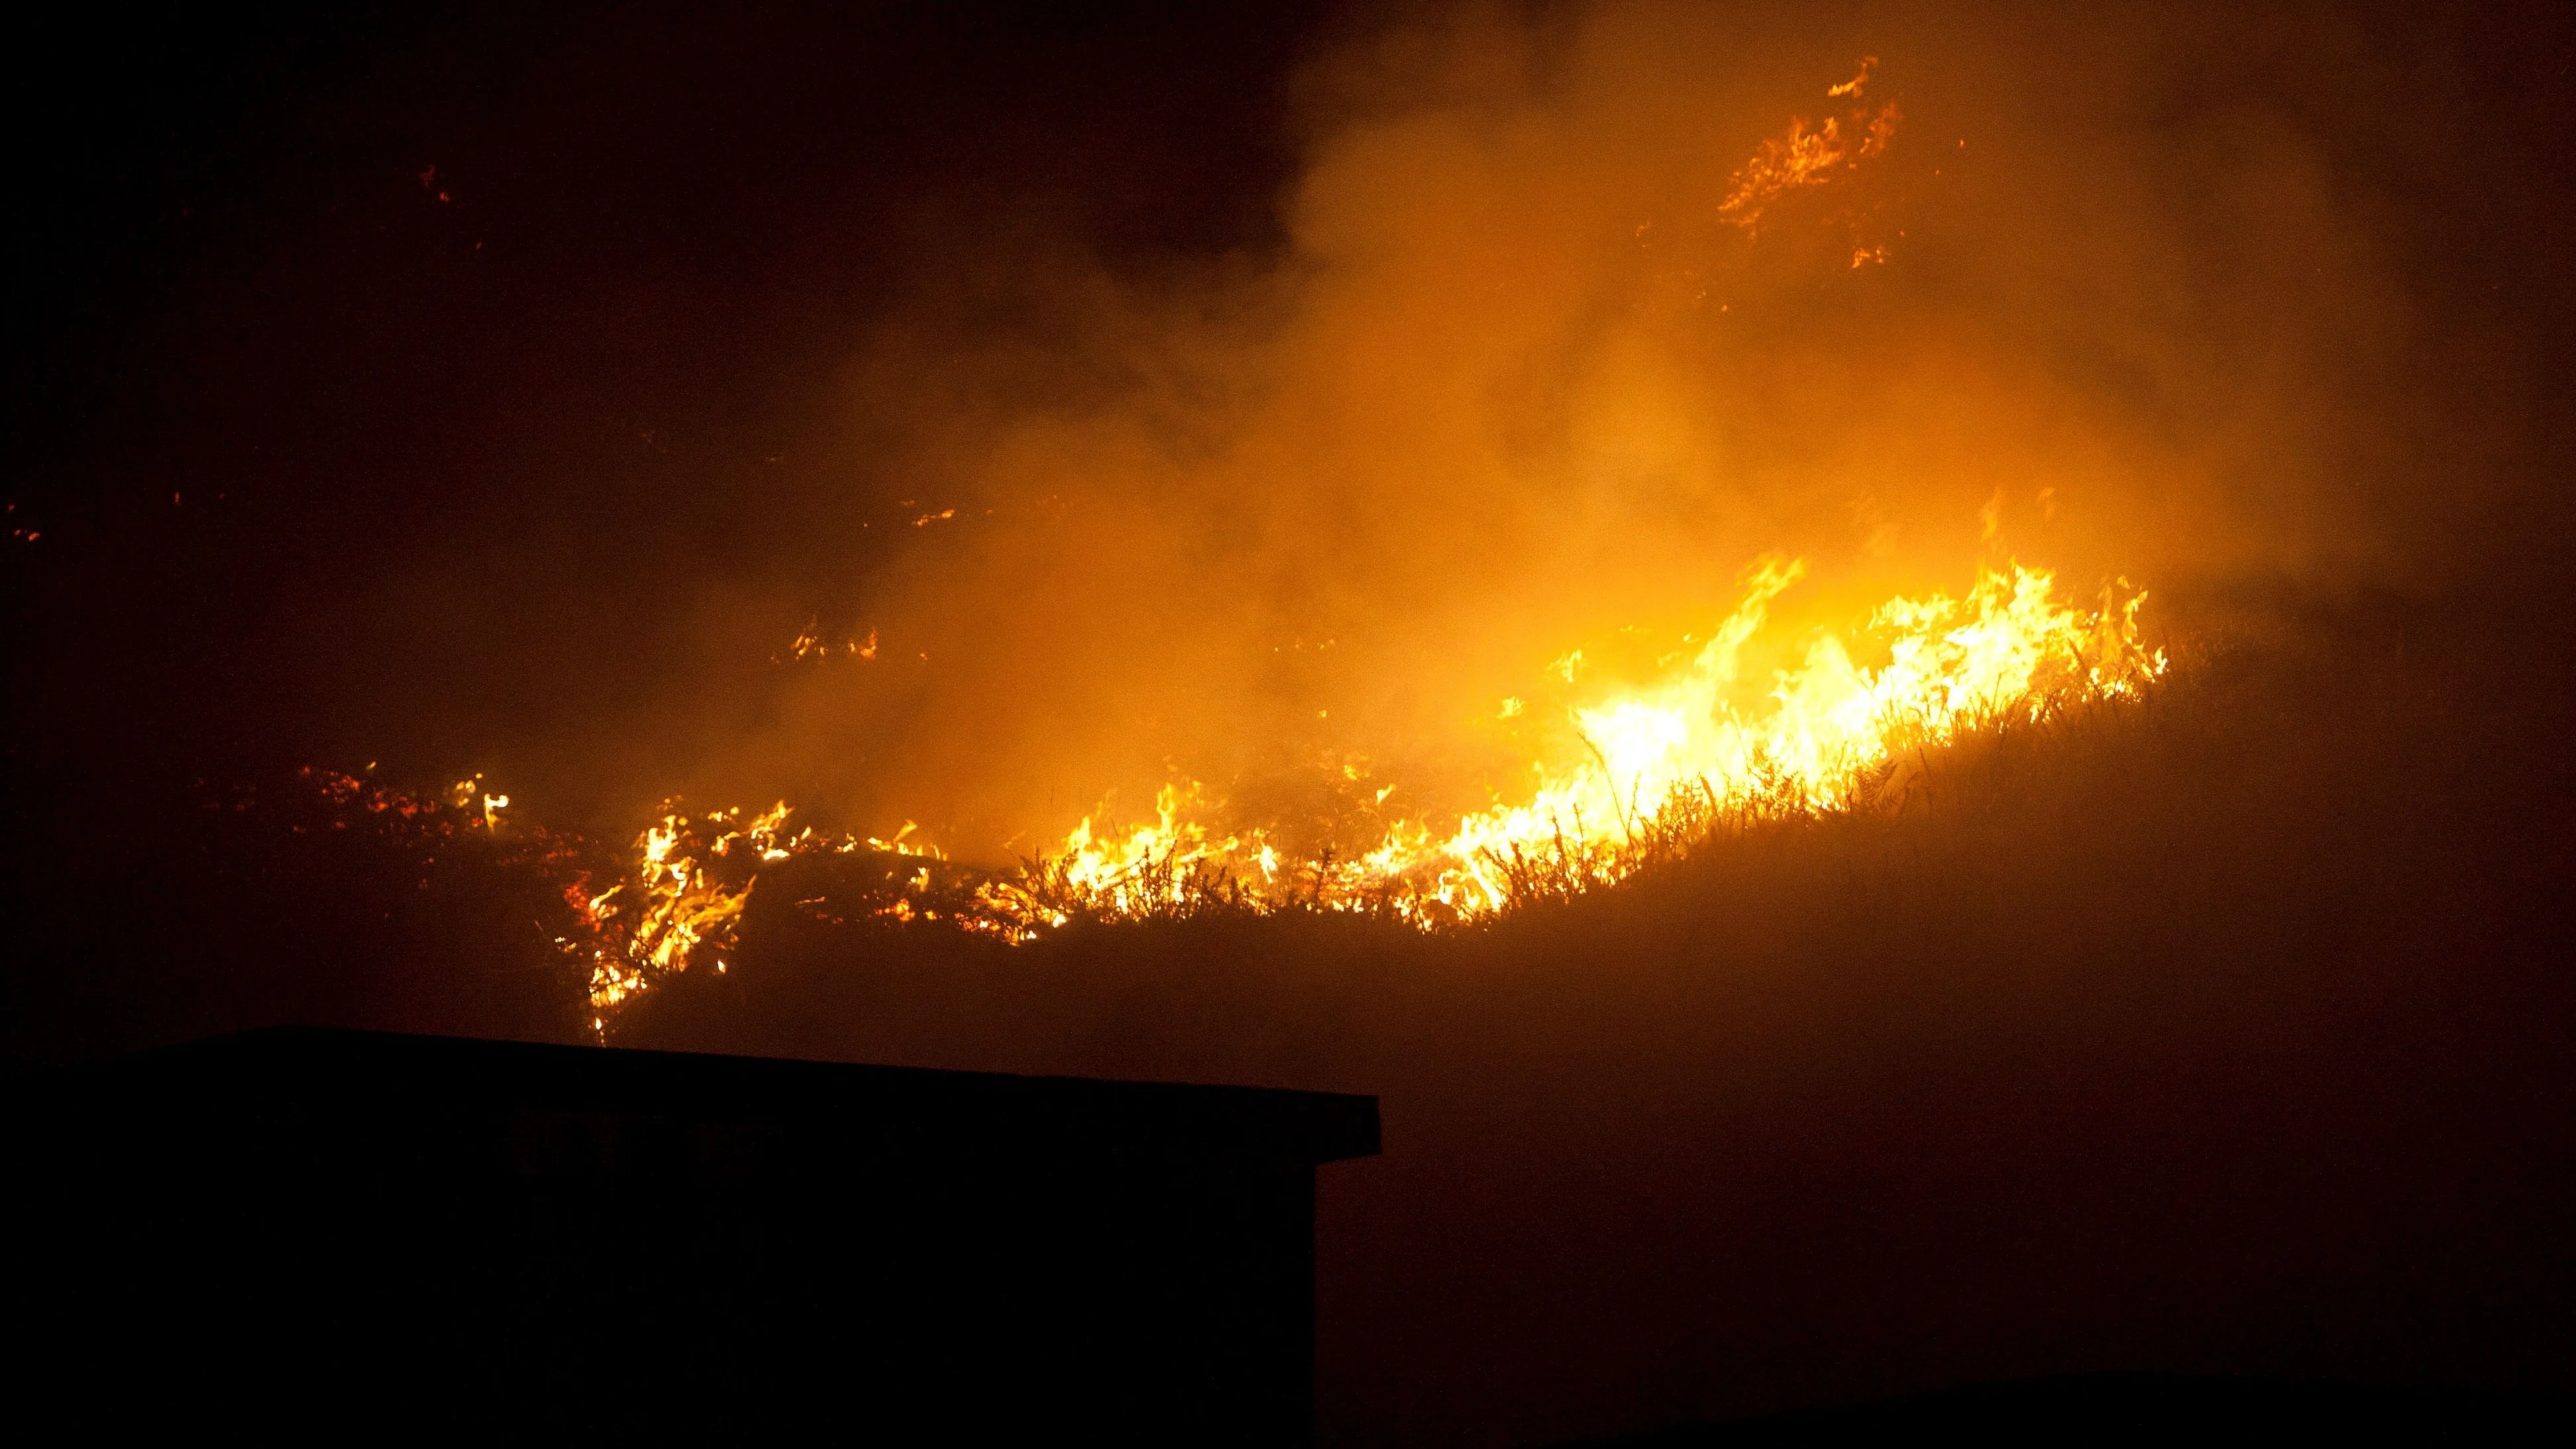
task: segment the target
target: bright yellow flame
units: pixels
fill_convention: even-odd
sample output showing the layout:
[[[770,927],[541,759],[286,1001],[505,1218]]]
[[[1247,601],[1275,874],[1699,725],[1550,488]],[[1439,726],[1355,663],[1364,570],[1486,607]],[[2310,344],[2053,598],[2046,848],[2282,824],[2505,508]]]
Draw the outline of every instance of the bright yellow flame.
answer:
[[[1748,680],[1747,649],[1769,625],[1772,602],[1806,575],[1803,561],[1765,557],[1746,572],[1741,603],[1695,651],[1665,656],[1662,674],[1569,708],[1566,719],[1581,747],[1566,758],[1533,760],[1530,797],[1447,822],[1403,818],[1357,859],[1292,868],[1263,829],[1219,829],[1202,786],[1170,783],[1158,792],[1152,821],[1119,832],[1087,816],[1057,845],[1010,874],[957,869],[908,822],[890,839],[787,834],[784,801],[746,821],[738,809],[692,819],[673,811],[636,838],[629,880],[597,896],[567,893],[595,936],[592,1004],[606,1010],[689,965],[693,951],[728,944],[762,865],[816,850],[905,858],[899,892],[867,913],[893,922],[941,921],[1020,943],[1081,918],[1138,920],[1183,914],[1212,902],[1257,911],[1297,908],[1381,911],[1426,928],[1489,919],[1525,899],[1609,885],[1737,820],[1891,807],[1901,802],[1922,752],[1996,720],[2041,718],[2067,703],[2130,696],[2166,671],[2165,655],[2138,643],[2138,612],[2146,596],[2123,583],[2089,611],[2057,599],[2049,572],[2018,566],[1982,570],[1967,594],[1891,598],[1852,637],[1817,633],[1794,666]],[[1570,686],[1583,671],[1578,649],[1547,666]],[[721,875],[706,858],[740,854],[753,864]],[[486,828],[506,798],[487,796]],[[932,866],[957,872],[942,892]],[[1524,713],[1516,696],[1501,716]]]
[[[672,812],[636,837],[628,880],[594,897],[575,890],[567,896],[595,939],[590,997],[594,1007],[612,1007],[649,986],[658,975],[684,970],[700,945],[726,945],[756,883],[756,874],[742,873],[738,882],[726,880],[700,853],[726,857],[741,849],[765,864],[823,844],[811,829],[790,837],[782,832],[790,807],[783,801],[743,823],[740,810],[714,812],[699,822]]]
[[[1573,887],[1614,883],[1663,848],[1686,843],[1733,814],[1829,812],[1901,797],[1901,761],[1976,725],[2020,714],[2036,719],[2067,701],[2126,696],[2165,671],[2165,657],[2137,643],[2138,591],[2089,611],[2055,600],[2051,574],[2035,569],[1984,570],[1963,599],[1940,594],[1890,600],[1870,617],[1861,633],[1884,650],[1885,664],[1865,668],[1842,636],[1819,634],[1796,667],[1775,671],[1758,709],[1743,709],[1745,648],[1766,626],[1771,602],[1805,575],[1802,561],[1763,559],[1748,573],[1743,602],[1687,661],[1644,686],[1617,691],[1571,710],[1581,757],[1538,764],[1532,798],[1466,816],[1444,830],[1423,819],[1396,822],[1374,849],[1335,871],[1330,860],[1283,880],[1276,848],[1258,831],[1223,834],[1188,817],[1200,787],[1166,787],[1153,823],[1105,835],[1089,817],[1019,879],[988,883],[977,899],[1016,938],[1065,921],[1074,913],[1125,919],[1176,910],[1217,879],[1254,907],[1384,908],[1423,925],[1486,918],[1506,908],[1538,878]],[[1581,661],[1578,650],[1550,666],[1570,683]]]

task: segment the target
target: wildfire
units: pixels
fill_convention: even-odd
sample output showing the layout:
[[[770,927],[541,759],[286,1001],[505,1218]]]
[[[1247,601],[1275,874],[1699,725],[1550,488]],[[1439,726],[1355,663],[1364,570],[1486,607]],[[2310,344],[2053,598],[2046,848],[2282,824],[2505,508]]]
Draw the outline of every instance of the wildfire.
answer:
[[[1812,639],[1797,667],[1776,670],[1756,701],[1745,703],[1745,649],[1764,628],[1772,601],[1805,575],[1801,561],[1763,559],[1747,574],[1745,599],[1687,662],[1652,682],[1570,708],[1578,751],[1570,758],[1532,762],[1538,783],[1529,800],[1467,815],[1446,829],[1415,819],[1394,824],[1377,847],[1335,871],[1329,859],[1308,871],[1286,872],[1263,830],[1223,834],[1189,817],[1200,787],[1166,787],[1154,822],[1105,840],[1089,819],[1019,878],[986,885],[981,902],[1022,936],[1081,914],[1118,919],[1176,911],[1216,887],[1226,902],[1266,910],[1301,905],[1341,910],[1384,910],[1427,928],[1490,918],[1526,897],[1608,885],[1688,846],[1731,819],[1896,807],[1910,786],[1907,758],[1978,726],[2017,716],[2037,720],[2073,702],[2130,695],[2166,670],[2166,656],[2137,642],[2143,591],[2111,592],[2091,611],[2057,601],[2049,572],[2018,567],[1984,571],[1965,597],[1893,598],[1870,615],[1858,634],[1884,651],[1885,664],[1863,667],[1853,641],[1828,633]],[[1582,661],[1575,650],[1551,667],[1571,684]]]
[[[1979,728],[2136,693],[2165,672],[2165,655],[2138,642],[2141,592],[2121,582],[2090,609],[2060,598],[2047,570],[1983,567],[1964,594],[1891,598],[1847,631],[1782,642],[1768,637],[1775,602],[1806,575],[1802,560],[1764,557],[1743,574],[1741,600],[1704,640],[1690,637],[1640,680],[1570,647],[1521,691],[1472,713],[1523,742],[1524,770],[1483,809],[1335,826],[1372,844],[1341,856],[1288,849],[1268,822],[1236,818],[1222,792],[1186,778],[1162,786],[1150,821],[1117,827],[1099,812],[1009,870],[953,861],[907,822],[890,840],[788,829],[789,805],[690,816],[670,801],[616,866],[576,865],[567,850],[543,856],[579,926],[558,944],[591,960],[591,1001],[602,1013],[708,956],[720,971],[764,868],[788,867],[794,906],[829,922],[937,923],[1022,943],[1081,921],[1159,920],[1214,910],[1367,912],[1431,931],[1492,920],[1523,904],[1613,885],[1748,821],[1904,809],[1935,749]],[[1901,116],[1894,102],[1864,103],[1876,57],[1824,93],[1847,110],[1814,122],[1795,116],[1736,170],[1715,213],[1752,236],[1776,201],[1835,180],[1889,149]],[[828,634],[815,618],[776,662],[879,659],[879,635]],[[509,797],[482,791],[480,777],[458,784],[452,805],[488,834],[500,834]],[[1887,263],[1889,246],[1852,236],[1851,269]],[[959,514],[905,499],[910,525],[925,529]]]
[[[890,840],[788,829],[789,805],[688,816],[671,806],[637,837],[616,884],[595,893],[587,870],[563,888],[589,939],[593,1005],[604,1012],[712,953],[718,971],[763,868],[798,858],[837,856],[868,865],[864,883],[797,899],[796,906],[833,920],[936,923],[1023,943],[1079,920],[1156,920],[1217,908],[1258,913],[1295,909],[1377,913],[1429,930],[1491,920],[1525,902],[1610,886],[1737,823],[1904,808],[1930,751],[1974,729],[2013,719],[2039,720],[2072,704],[2133,695],[2166,672],[2166,655],[2138,641],[2143,592],[2116,585],[2091,609],[2059,599],[2050,572],[2017,566],[1982,570],[1966,594],[1891,598],[1848,633],[1815,633],[1790,665],[1758,677],[1747,664],[1780,596],[1806,576],[1803,561],[1765,557],[1744,574],[1742,600],[1711,634],[1642,683],[1601,690],[1560,710],[1566,746],[1530,761],[1526,796],[1448,820],[1400,819],[1355,858],[1291,861],[1265,827],[1220,827],[1225,803],[1195,781],[1163,786],[1151,821],[1117,830],[1087,816],[1056,844],[1008,871],[957,864],[907,822]],[[480,780],[460,784],[457,803],[493,831],[506,797],[480,794]],[[1571,689],[1587,667],[1576,649],[1547,667]],[[1516,695],[1494,717],[1526,721],[1534,707]]]

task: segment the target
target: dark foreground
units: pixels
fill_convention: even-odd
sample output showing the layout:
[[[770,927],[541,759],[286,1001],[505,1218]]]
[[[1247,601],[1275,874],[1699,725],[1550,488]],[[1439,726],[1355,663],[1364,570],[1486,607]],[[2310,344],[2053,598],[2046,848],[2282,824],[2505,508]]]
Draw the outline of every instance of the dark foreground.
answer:
[[[2397,1390],[2343,1384],[2126,1373],[2101,1373],[1963,1388],[1856,1406],[1791,1412],[1731,1423],[1693,1426],[1593,1442],[1578,1449],[1728,1449],[1944,1437],[1960,1441],[2028,1445],[2319,1442],[2486,1443],[2563,1437],[2576,1423],[2576,1404],[2564,1397]]]
[[[764,881],[727,974],[682,976],[610,1024],[615,1044],[981,1070],[1260,1084],[1381,1095],[1386,1155],[1329,1173],[1318,1201],[1318,1425],[1328,1443],[1542,1444],[1988,1383],[2112,1370],[2451,1391],[2567,1392],[2576,1377],[2576,945],[2576,796],[2562,742],[2576,733],[2576,654],[2542,628],[2510,638],[2398,609],[2308,616],[2201,666],[2150,704],[2000,737],[1933,763],[1933,790],[1900,817],[1765,827],[1617,889],[1448,938],[1306,913],[1074,931],[1034,948],[819,918]],[[20,1059],[90,1055],[277,1019],[578,1042],[589,1014],[505,876],[452,852],[431,867],[286,814],[155,804],[139,786],[75,812],[22,773],[18,870],[31,911],[12,980]],[[637,1261],[688,1251],[666,1212],[641,1200],[606,1207],[596,1240]]]
[[[1303,1445],[1312,1434],[1313,1200],[1317,1164],[1376,1150],[1376,1104],[1368,1099],[1234,1088],[1048,1079],[281,1028],[192,1044],[18,1084],[19,1222],[38,1246],[19,1273],[18,1306],[45,1329],[26,1345],[18,1412],[98,1433],[559,1435],[581,1440],[784,1439]]]

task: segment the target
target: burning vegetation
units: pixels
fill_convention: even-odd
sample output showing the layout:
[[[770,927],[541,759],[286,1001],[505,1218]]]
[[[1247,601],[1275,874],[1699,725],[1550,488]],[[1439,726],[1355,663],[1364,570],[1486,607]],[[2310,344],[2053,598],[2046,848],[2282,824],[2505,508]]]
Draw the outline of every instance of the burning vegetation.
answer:
[[[721,972],[761,873],[788,861],[836,861],[794,905],[821,918],[946,927],[1022,944],[1076,923],[1308,911],[1377,916],[1429,931],[1490,922],[1525,904],[1609,887],[1755,821],[1903,812],[1921,785],[1930,753],[1977,732],[2135,698],[2167,672],[2167,655],[2138,636],[2144,591],[2113,587],[2090,609],[2060,598],[2050,573],[2017,565],[1983,571],[1966,594],[1892,598],[1848,633],[1815,632],[1792,663],[1761,676],[1748,667],[1776,599],[1805,575],[1801,561],[1767,558],[1745,572],[1743,601],[1704,638],[1686,636],[1641,683],[1583,691],[1581,650],[1557,661],[1568,695],[1551,721],[1513,697],[1496,712],[1526,729],[1526,781],[1486,809],[1448,818],[1398,816],[1352,858],[1289,858],[1270,824],[1235,819],[1224,798],[1196,780],[1166,784],[1151,822],[1118,826],[1088,815],[1066,837],[1005,870],[963,863],[907,825],[890,840],[791,828],[789,804],[689,815],[673,801],[614,864],[568,838],[501,823],[508,799],[462,781],[444,807],[329,772],[309,775],[328,800],[349,810],[509,841],[505,860],[555,879],[570,920],[554,942],[590,966],[589,1002],[603,1014],[693,966]]]

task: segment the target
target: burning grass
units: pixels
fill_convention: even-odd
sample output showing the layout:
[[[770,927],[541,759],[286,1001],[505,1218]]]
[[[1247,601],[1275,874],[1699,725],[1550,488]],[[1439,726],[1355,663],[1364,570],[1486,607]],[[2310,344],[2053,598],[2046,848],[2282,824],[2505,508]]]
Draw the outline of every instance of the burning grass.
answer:
[[[2020,567],[1984,570],[1968,594],[1891,599],[1849,634],[1821,632],[1766,680],[1747,662],[1776,599],[1804,576],[1802,563],[1765,558],[1746,573],[1744,602],[1703,641],[1689,636],[1645,680],[1567,696],[1553,738],[1533,737],[1529,796],[1450,818],[1397,818],[1363,851],[1288,861],[1269,825],[1234,820],[1194,781],[1165,786],[1152,823],[1104,832],[1087,817],[1058,845],[1001,870],[959,863],[931,844],[792,832],[785,802],[755,815],[736,809],[693,818],[671,807],[639,836],[621,880],[595,891],[590,870],[563,888],[590,941],[591,1003],[603,1016],[704,958],[720,971],[761,872],[800,858],[838,858],[840,867],[805,870],[793,903],[823,918],[945,927],[1022,945],[1077,925],[1318,912],[1387,920],[1434,932],[1492,922],[1537,903],[1566,901],[1687,858],[1714,839],[1778,822],[1903,813],[1930,787],[1931,754],[1986,734],[2053,725],[2073,714],[2143,697],[2166,672],[2166,655],[2139,642],[2140,591],[2106,590],[2097,609],[2061,601],[2048,572]],[[1579,651],[1557,666],[1569,687],[1579,674]]]
[[[624,851],[532,822],[475,776],[439,790],[402,790],[370,776],[306,768],[256,789],[200,794],[198,809],[247,838],[208,849],[207,880],[278,855],[250,839],[283,831],[291,858],[344,853],[331,870],[408,880],[402,911],[376,912],[387,931],[431,901],[446,902],[453,921],[513,920],[506,952],[528,989],[557,994],[568,975],[584,981],[577,1010],[592,1036],[614,1033],[621,1013],[685,976],[723,976],[763,922],[795,917],[829,937],[948,935],[1015,946],[1127,927],[1235,926],[1321,917],[1413,935],[1472,935],[1679,873],[1710,852],[1795,830],[1849,828],[1922,814],[1951,787],[1952,763],[2162,707],[2168,660],[2138,641],[2139,594],[2108,594],[2091,610],[2057,599],[2049,575],[2028,568],[1985,572],[1966,596],[1894,599],[1853,630],[1796,640],[1767,678],[1752,666],[1774,600],[1800,578],[1797,564],[1765,559],[1746,574],[1745,601],[1704,640],[1688,639],[1647,676],[1595,688],[1565,661],[1552,731],[1531,734],[1527,794],[1458,816],[1377,822],[1369,848],[1289,860],[1265,826],[1227,819],[1223,802],[1193,783],[1165,787],[1152,823],[1112,832],[1085,818],[1061,843],[1005,868],[954,860],[908,825],[891,838],[833,836],[797,824],[788,806],[694,813],[670,801]],[[379,958],[407,946],[341,946]]]

